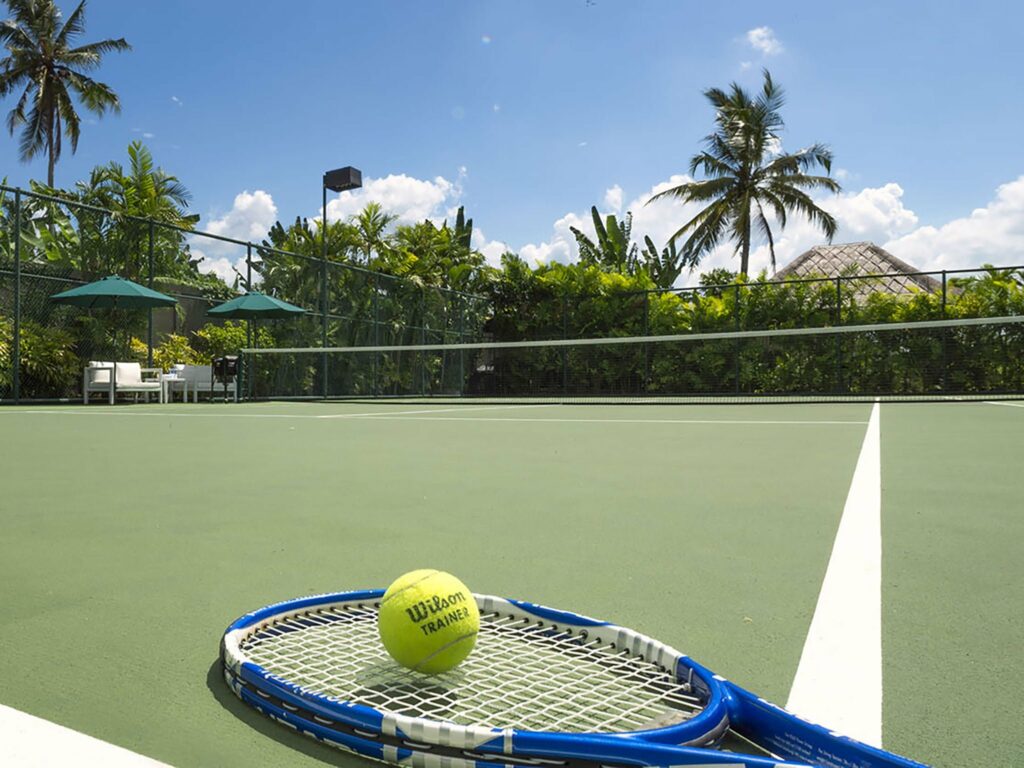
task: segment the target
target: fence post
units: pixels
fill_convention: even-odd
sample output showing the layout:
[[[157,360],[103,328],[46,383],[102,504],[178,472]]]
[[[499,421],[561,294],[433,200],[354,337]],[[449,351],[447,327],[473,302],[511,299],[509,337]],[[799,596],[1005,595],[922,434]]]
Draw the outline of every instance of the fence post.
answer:
[[[148,287],[152,290],[154,278],[154,220],[150,218],[148,230]],[[147,345],[147,367],[153,367],[153,336],[154,332],[153,323],[153,309],[151,306],[148,310]]]
[[[738,396],[741,392],[741,351],[742,341],[737,339],[735,345],[735,369],[734,373],[735,381],[735,392]],[[734,326],[737,331],[741,330],[740,306],[741,298],[741,287],[739,283],[734,283]]]
[[[842,335],[838,333],[835,336],[836,376],[835,385],[837,392],[843,392],[842,363]],[[836,276],[836,301],[835,322],[836,326],[842,325],[842,276]]]
[[[462,344],[465,343],[464,331],[465,323],[465,298],[459,293],[457,300],[459,309],[458,322],[458,343]],[[459,353],[459,385],[458,394],[461,396],[465,394],[465,369],[464,350],[460,348]]]
[[[12,384],[12,392],[15,405],[20,402],[20,333],[21,291],[20,287],[21,269],[20,243],[21,239],[21,190],[16,188],[14,200],[15,207],[14,244],[14,308],[13,331],[12,370],[13,379]]]
[[[643,373],[643,377],[641,385],[641,392],[645,394],[647,393],[649,377],[649,347],[645,340],[643,347],[644,362]],[[644,295],[643,314],[643,334],[645,339],[650,335],[649,318],[649,299],[650,293],[645,291]]]
[[[562,374],[562,385],[563,395],[567,394],[568,384],[567,347],[563,346],[561,354]],[[562,339],[568,339],[568,327],[567,298],[564,293],[561,298],[562,306]]]
[[[379,346],[379,294],[378,275],[375,273],[372,278],[372,283],[373,293],[372,297],[373,315],[373,346]],[[378,367],[380,352],[373,352],[372,358],[373,392],[375,396],[380,394]]]
[[[420,301],[420,344],[425,346],[426,342],[426,288],[421,288]],[[420,379],[420,397],[425,396],[426,385],[425,378],[427,359],[427,354],[425,350],[421,350],[420,355],[419,377]]]
[[[949,329],[943,327],[941,344],[942,360],[941,388],[943,393],[948,392],[948,341]],[[947,271],[942,269],[941,292],[941,309],[942,319],[947,319]]]

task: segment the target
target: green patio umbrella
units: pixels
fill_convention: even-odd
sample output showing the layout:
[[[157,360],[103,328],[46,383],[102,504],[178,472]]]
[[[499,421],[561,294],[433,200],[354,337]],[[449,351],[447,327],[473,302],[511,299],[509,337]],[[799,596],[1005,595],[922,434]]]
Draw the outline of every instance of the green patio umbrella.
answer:
[[[87,309],[150,310],[161,307],[172,307],[177,304],[176,299],[124,278],[112,275],[90,283],[73,288],[49,297],[56,303],[70,305]],[[152,314],[150,314],[149,348],[152,349]],[[130,331],[125,340],[125,350],[129,347]],[[114,337],[116,342],[116,331]]]
[[[258,336],[252,333],[256,320],[263,319],[278,319],[302,315],[307,312],[300,307],[264,294],[251,291],[243,295],[230,300],[208,310],[208,315],[229,319],[244,319],[251,322],[249,330],[250,343],[254,343],[258,347]]]
[[[166,306],[172,306],[177,303],[175,299],[134,282],[115,275],[103,278],[97,281],[73,288],[50,297],[54,302],[86,308],[147,309]]]
[[[284,318],[303,314],[307,311],[292,304],[258,292],[249,292],[210,309],[207,314],[225,318],[255,320]]]

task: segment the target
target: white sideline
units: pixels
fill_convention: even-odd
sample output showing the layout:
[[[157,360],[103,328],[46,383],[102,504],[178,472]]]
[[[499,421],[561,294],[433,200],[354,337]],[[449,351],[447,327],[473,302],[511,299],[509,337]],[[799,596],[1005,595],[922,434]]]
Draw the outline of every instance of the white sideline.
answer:
[[[997,401],[984,401],[985,404],[991,405],[1011,407],[1024,407],[1024,403],[1015,402]]]
[[[876,401],[872,410],[815,611],[786,706],[793,713],[874,746],[881,746],[882,734],[881,577],[881,519],[880,406]]]
[[[51,768],[55,766],[75,766],[79,768],[170,768],[167,764],[156,761],[120,747],[6,706],[0,704],[0,765],[11,768]]]

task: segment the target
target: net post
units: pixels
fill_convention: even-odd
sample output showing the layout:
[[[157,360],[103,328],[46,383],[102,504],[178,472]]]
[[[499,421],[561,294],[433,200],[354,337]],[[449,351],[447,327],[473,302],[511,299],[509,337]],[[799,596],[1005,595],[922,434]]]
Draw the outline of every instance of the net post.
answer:
[[[326,348],[328,344],[328,289],[327,285],[328,277],[327,254],[327,220],[326,216],[327,194],[327,186],[322,184],[322,212],[323,210],[321,241],[322,241],[321,278],[322,347]],[[322,385],[322,397],[325,401],[328,397],[328,355],[326,351],[322,353],[321,367]]]
[[[155,229],[154,220],[150,217],[148,229],[148,287],[152,290],[154,279],[154,251]],[[153,367],[153,344],[154,336],[153,313],[153,307],[148,308],[147,341],[147,367]]]
[[[14,199],[15,212],[13,237],[14,243],[14,292],[12,370],[12,394],[15,405],[20,402],[20,326],[21,304],[21,257],[20,253],[21,237],[21,190],[16,188]]]
[[[246,267],[246,293],[251,292],[252,252],[252,245],[250,241],[247,244]],[[251,389],[252,375],[246,375],[246,367],[249,361],[249,354],[240,359],[239,371],[244,383]],[[251,349],[253,345],[252,328],[252,320],[247,321],[247,347]],[[251,390],[249,393],[249,399],[253,399]]]

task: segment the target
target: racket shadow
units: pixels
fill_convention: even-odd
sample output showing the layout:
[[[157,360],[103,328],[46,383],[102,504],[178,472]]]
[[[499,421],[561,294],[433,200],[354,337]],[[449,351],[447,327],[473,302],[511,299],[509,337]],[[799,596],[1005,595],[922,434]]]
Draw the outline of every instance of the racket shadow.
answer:
[[[217,658],[210,666],[207,676],[207,687],[221,707],[247,726],[289,748],[302,753],[326,765],[344,768],[366,768],[371,762],[358,756],[346,753],[312,740],[308,737],[300,734],[283,725],[269,719],[244,703],[230,691],[224,679],[221,660]]]

